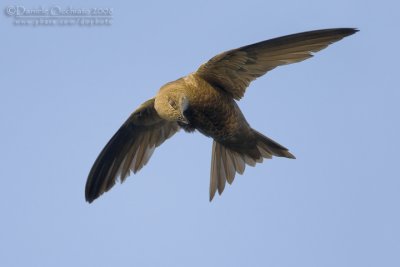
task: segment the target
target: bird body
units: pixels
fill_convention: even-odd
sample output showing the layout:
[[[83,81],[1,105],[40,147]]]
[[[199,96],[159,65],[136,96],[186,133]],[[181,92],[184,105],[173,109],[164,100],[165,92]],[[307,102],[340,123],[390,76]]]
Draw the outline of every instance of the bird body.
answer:
[[[286,148],[255,130],[249,125],[236,102],[242,98],[250,82],[278,66],[302,61],[311,57],[313,53],[325,48],[330,44],[356,32],[358,30],[347,28],[338,28],[300,33],[277,38],[242,47],[219,54],[201,66],[197,71],[177,80],[162,86],[155,97],[145,102],[134,112],[109,141],[96,160],[89,174],[86,186],[86,200],[91,202],[114,185],[119,176],[122,183],[132,170],[136,174],[148,161],[156,148],[180,129],[190,132],[197,130],[201,133],[213,139],[212,158],[211,163],[210,202],[217,191],[221,194],[225,187],[226,182],[232,183],[236,173],[243,174],[246,164],[252,166],[274,156],[290,158],[295,158]]]
[[[169,84],[161,88],[155,99],[155,109],[161,117],[167,120],[175,120],[175,116],[169,116],[168,112],[163,112],[167,106],[166,102],[180,103],[180,99],[185,98],[188,104],[182,112],[183,117],[187,119],[187,122],[178,120],[178,124],[189,132],[195,129],[205,135],[221,142],[229,138],[235,134],[239,134],[249,127],[236,102],[232,98],[221,90],[212,86],[194,73]]]

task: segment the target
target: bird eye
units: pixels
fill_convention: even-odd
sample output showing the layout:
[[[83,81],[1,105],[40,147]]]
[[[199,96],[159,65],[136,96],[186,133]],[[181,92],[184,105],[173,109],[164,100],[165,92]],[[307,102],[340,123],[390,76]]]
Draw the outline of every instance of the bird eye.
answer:
[[[176,109],[176,103],[173,99],[169,99],[168,101],[171,107],[174,107],[172,108]]]

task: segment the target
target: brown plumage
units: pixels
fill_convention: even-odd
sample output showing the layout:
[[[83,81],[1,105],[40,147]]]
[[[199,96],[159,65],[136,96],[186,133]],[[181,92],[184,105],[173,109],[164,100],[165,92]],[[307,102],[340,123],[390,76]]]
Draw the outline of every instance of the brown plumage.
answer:
[[[219,195],[223,192],[226,182],[232,183],[236,173],[243,174],[246,164],[252,166],[274,156],[290,158],[295,158],[286,148],[251,128],[242,113],[235,100],[241,99],[250,83],[252,81],[278,66],[299,62],[312,57],[312,54],[345,37],[355,33],[357,29],[345,28],[338,28],[313,31],[295,34],[277,38],[242,47],[219,54],[204,64],[195,72],[163,86],[155,97],[143,103],[128,119],[105,146],[96,160],[89,174],[86,185],[86,201],[91,202],[112,187],[119,177],[122,183],[132,170],[136,174],[148,161],[155,149],[181,128],[188,132],[196,130],[207,136],[213,138],[210,190],[210,202],[218,189]]]

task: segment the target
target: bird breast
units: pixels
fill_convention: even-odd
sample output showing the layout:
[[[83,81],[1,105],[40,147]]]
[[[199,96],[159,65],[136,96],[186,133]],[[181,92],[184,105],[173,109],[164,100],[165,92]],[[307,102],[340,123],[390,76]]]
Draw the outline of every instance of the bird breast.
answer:
[[[220,141],[223,141],[234,136],[240,132],[246,131],[249,127],[240,110],[233,98],[220,89],[214,87],[195,74],[192,74],[184,78],[186,84],[185,89],[185,95],[188,97],[189,103],[188,109],[185,111],[185,115],[193,128],[195,128],[205,135]]]

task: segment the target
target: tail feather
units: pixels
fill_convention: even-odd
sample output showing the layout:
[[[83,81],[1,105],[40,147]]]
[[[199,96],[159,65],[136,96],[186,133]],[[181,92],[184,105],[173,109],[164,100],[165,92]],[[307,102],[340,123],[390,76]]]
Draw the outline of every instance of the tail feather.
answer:
[[[295,159],[295,156],[289,152],[287,148],[283,146],[271,139],[258,132],[256,130],[252,130],[256,136],[257,143],[257,147],[262,155],[264,151],[264,153],[266,152],[271,155],[269,156],[271,157],[264,157],[267,158],[271,158],[272,156],[283,157],[294,159]]]
[[[237,172],[241,174],[245,171],[245,164],[246,162],[243,155],[229,149],[214,140],[213,142],[212,155],[211,169],[210,192],[210,200],[211,202],[217,190],[220,195],[224,190],[227,181],[230,185],[233,181],[236,173]]]
[[[255,142],[248,142],[253,144],[251,147],[231,148],[214,140],[212,148],[212,154],[210,188],[210,200],[211,202],[217,191],[221,195],[224,190],[226,183],[232,184],[236,173],[243,174],[246,164],[252,166],[262,162],[264,158],[270,159],[272,156],[285,157],[295,159],[295,157],[286,148],[269,138],[254,130],[253,131],[255,138]]]

